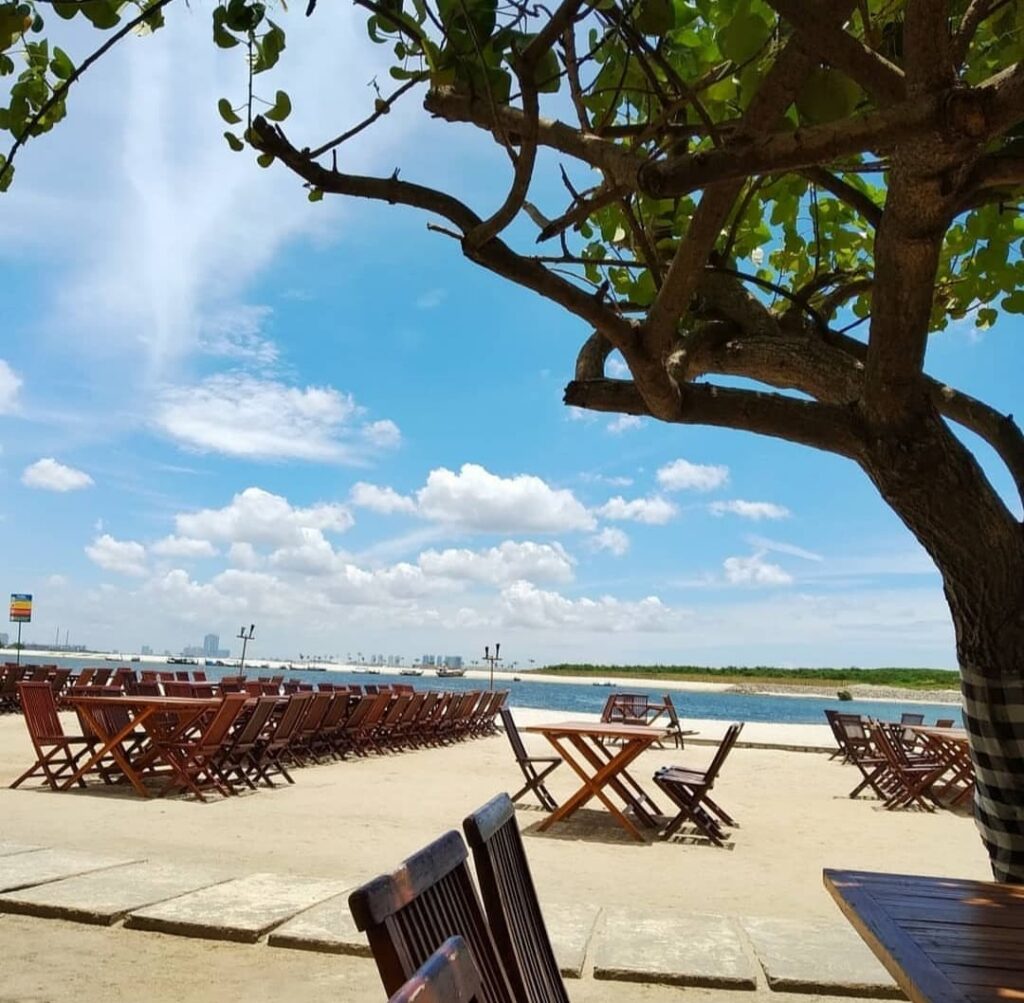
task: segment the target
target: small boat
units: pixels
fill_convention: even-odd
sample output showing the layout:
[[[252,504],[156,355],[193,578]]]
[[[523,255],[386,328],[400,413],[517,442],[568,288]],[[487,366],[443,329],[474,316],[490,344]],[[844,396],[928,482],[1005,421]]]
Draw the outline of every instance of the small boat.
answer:
[[[142,658],[138,655],[133,655],[129,658],[131,662],[140,662]]]
[[[467,669],[443,666],[436,669],[436,676],[440,678],[459,677],[464,677]]]
[[[423,675],[423,670],[416,668],[402,668],[399,674],[403,676],[413,676],[418,677]]]
[[[198,660],[194,658],[175,656],[169,656],[165,659],[167,664],[189,665],[198,665]]]
[[[512,682],[520,682],[522,681],[520,676],[513,676]]]
[[[591,683],[593,686],[606,687],[611,687],[615,685],[612,681],[596,681]]]
[[[380,669],[376,668],[368,668],[364,670],[366,674],[375,675],[381,675]]]

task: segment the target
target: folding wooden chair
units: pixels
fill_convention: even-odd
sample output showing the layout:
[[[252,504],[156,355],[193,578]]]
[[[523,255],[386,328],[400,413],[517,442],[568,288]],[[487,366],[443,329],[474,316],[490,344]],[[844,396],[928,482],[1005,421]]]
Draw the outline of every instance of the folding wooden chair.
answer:
[[[664,838],[670,838],[685,822],[690,821],[715,845],[723,845],[725,836],[722,824],[734,829],[739,825],[710,797],[710,792],[725,760],[734,746],[743,727],[743,723],[737,723],[729,726],[707,770],[701,771],[680,767],[667,767],[654,773],[654,782],[667,794],[680,810],[663,832]]]
[[[543,780],[562,763],[561,757],[530,757],[519,733],[509,709],[503,707],[499,712],[508,738],[518,765],[526,781],[523,787],[510,797],[514,803],[524,796],[527,791],[532,791],[545,809],[553,812],[560,806],[547,789]],[[537,764],[542,764],[544,768],[538,771]]]
[[[517,1000],[523,1003],[570,1003],[546,928],[515,816],[514,804],[507,794],[500,794],[462,822],[466,839],[473,853],[478,882],[493,936]]]
[[[954,719],[941,718],[936,720],[936,723],[935,727],[940,728],[952,728],[956,725]]]
[[[456,935],[464,938],[478,967],[481,980],[480,1003],[522,1003],[513,993],[466,864],[467,849],[460,835],[452,830],[407,859],[397,870],[368,882],[349,895],[349,907],[358,930],[365,931],[386,992],[394,994],[447,939]]]
[[[215,765],[219,775],[230,787],[232,776],[243,782],[251,789],[256,790],[256,784],[253,778],[260,776],[254,765],[253,755],[260,743],[269,737],[267,733],[269,719],[276,709],[277,697],[258,697],[255,706],[231,742],[215,760]]]
[[[478,1003],[482,1002],[480,976],[471,953],[462,937],[454,936],[445,941],[401,988],[390,997],[389,1003]]]
[[[289,757],[289,748],[295,738],[303,717],[307,711],[309,702],[314,694],[308,693],[295,693],[288,698],[287,704],[272,733],[260,743],[250,756],[254,774],[270,787],[276,786],[270,779],[272,775],[282,775],[289,784],[295,784],[283,761]]]
[[[869,786],[880,799],[886,800],[892,792],[893,784],[887,760],[877,748],[868,729],[867,719],[857,715],[840,713],[836,716],[843,733],[846,753],[846,761],[853,764],[862,775],[862,779],[848,794],[851,799],[855,798]]]
[[[888,763],[888,774],[893,783],[885,800],[884,807],[889,810],[918,806],[929,812],[934,810],[933,804],[940,804],[931,793],[931,786],[947,771],[947,764],[930,756],[911,756],[902,739],[902,725],[887,726],[873,721],[868,727],[876,747]]]
[[[690,729],[686,730],[682,729],[680,719],[670,693],[666,693],[664,697],[664,709],[667,715],[669,732],[676,748],[682,750],[685,746],[685,737],[696,735],[698,731]]]
[[[18,682],[18,693],[26,725],[36,756],[36,762],[9,786],[16,789],[23,781],[41,775],[52,789],[59,790],[64,780],[71,778],[77,769],[79,760],[91,752],[95,745],[95,738],[65,735],[59,716],[53,689],[48,682]],[[84,778],[78,778],[78,786],[85,787]]]

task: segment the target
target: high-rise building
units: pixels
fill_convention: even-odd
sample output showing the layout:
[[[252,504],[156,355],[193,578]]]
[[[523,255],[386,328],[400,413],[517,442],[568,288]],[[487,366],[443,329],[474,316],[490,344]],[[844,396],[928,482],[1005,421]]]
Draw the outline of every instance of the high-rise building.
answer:
[[[207,657],[216,658],[220,654],[219,639],[219,635],[212,633],[205,635],[203,643],[203,652]]]
[[[143,656],[153,656],[153,651],[151,646],[147,645],[142,645],[140,653]]]

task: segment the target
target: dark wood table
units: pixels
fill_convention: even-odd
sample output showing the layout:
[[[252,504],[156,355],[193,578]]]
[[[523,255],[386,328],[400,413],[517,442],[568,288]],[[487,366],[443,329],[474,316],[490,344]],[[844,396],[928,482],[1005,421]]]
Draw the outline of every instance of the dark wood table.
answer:
[[[543,735],[581,779],[583,786],[538,826],[544,831],[554,823],[566,819],[595,797],[602,802],[626,831],[637,841],[644,842],[644,837],[635,824],[613,800],[609,792],[615,793],[642,826],[651,829],[658,828],[660,810],[628,770],[637,757],[669,733],[667,729],[640,725],[570,721],[526,727],[524,731]],[[610,748],[610,742],[620,743]]]
[[[175,737],[188,730],[206,713],[216,711],[221,702],[221,698],[205,698],[121,695],[117,696],[69,696],[67,703],[80,713],[82,720],[101,744],[61,787],[67,789],[100,764],[105,757],[111,757],[137,793],[148,798],[152,795],[143,782],[142,775],[162,759],[174,778],[180,774],[180,764],[161,755],[159,741]],[[122,744],[141,729],[153,739],[141,754],[132,759]]]
[[[975,783],[974,770],[968,734],[964,728],[943,728],[924,726],[910,726],[910,730],[917,735],[924,752],[946,766],[946,771],[932,786],[933,795],[950,808],[966,801],[973,795]]]
[[[825,869],[824,884],[852,924],[913,1003],[1004,1003],[1024,999],[1024,886],[942,878]]]

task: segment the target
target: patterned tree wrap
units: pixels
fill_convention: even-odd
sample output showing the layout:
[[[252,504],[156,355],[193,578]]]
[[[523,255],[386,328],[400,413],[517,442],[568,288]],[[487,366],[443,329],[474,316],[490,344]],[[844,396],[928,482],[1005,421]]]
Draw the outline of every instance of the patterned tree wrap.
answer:
[[[975,810],[976,822],[989,855],[994,876],[1000,882],[1024,883],[1024,678],[987,677],[961,664],[965,724],[970,738],[976,777]]]

